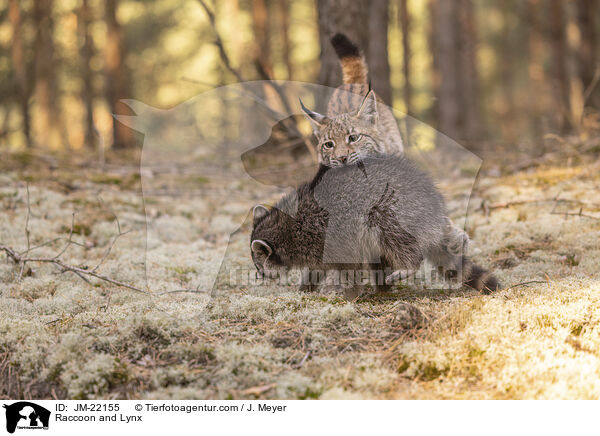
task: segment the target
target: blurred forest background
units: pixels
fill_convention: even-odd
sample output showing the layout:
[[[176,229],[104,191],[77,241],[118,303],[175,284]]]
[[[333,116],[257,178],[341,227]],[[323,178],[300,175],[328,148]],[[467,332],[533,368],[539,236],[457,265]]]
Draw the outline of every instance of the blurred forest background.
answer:
[[[218,1],[182,0],[0,0],[0,149],[16,151],[30,148],[89,152],[101,149],[123,149],[139,147],[144,137],[113,120],[112,113],[131,114],[119,99],[131,98],[166,109],[211,88],[236,82],[269,78],[317,83],[336,87],[341,83],[341,71],[328,39],[339,30],[361,45],[368,61],[373,87],[387,103],[483,153],[509,148],[535,155],[543,154],[546,133],[569,134],[585,137],[598,128],[600,103],[600,0],[226,0]]]

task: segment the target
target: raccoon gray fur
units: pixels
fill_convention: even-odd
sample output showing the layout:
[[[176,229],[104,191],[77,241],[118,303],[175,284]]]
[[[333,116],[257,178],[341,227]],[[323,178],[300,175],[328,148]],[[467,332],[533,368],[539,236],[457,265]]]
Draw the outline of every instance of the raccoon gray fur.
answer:
[[[454,250],[448,236],[449,223],[443,198],[428,175],[421,171],[404,156],[370,156],[357,163],[333,168],[322,166],[312,182],[302,185],[271,209],[260,206],[255,207],[251,246],[252,259],[259,273],[272,277],[292,267],[309,271],[326,271],[325,276],[310,284],[339,292],[358,287],[354,282],[331,278],[341,271],[363,271],[367,269],[382,271],[416,271],[424,259],[446,272],[447,278],[461,274],[463,283],[487,294],[501,287],[498,280],[489,272],[473,263],[469,258]]]

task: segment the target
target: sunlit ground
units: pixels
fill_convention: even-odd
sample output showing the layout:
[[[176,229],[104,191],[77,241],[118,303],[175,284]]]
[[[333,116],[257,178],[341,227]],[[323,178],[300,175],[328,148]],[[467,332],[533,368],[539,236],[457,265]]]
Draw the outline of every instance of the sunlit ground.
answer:
[[[596,398],[600,397],[600,205],[598,166],[584,159],[570,166],[541,167],[500,177],[482,176],[474,193],[467,228],[471,236],[473,259],[494,270],[508,289],[484,297],[472,290],[432,291],[403,287],[392,293],[367,296],[352,302],[336,297],[302,293],[294,288],[227,287],[216,293],[171,293],[151,297],[91,278],[89,283],[52,265],[31,264],[17,284],[18,269],[9,260],[0,262],[0,395],[4,397],[113,398]],[[47,161],[34,160],[6,163],[0,177],[0,241],[23,251],[27,246],[24,229],[27,215],[26,179],[30,187],[30,245],[35,246],[60,236],[64,239],[34,250],[37,256],[52,256],[62,250],[76,212],[72,238],[80,244],[69,246],[62,257],[68,264],[100,265],[98,272],[144,287],[144,258],[155,289],[182,289],[201,273],[204,262],[217,262],[230,234],[206,231],[216,209],[222,221],[241,222],[249,211],[233,198],[223,210],[218,196],[207,196],[203,203],[175,197],[145,204],[148,220],[171,230],[169,245],[146,239],[144,205],[134,167],[104,172],[73,166],[51,169]],[[248,223],[232,240],[228,254],[233,265],[249,266]],[[207,190],[226,184],[258,202],[274,192],[248,192],[234,180],[201,180]],[[104,258],[118,230],[115,215],[125,234]]]

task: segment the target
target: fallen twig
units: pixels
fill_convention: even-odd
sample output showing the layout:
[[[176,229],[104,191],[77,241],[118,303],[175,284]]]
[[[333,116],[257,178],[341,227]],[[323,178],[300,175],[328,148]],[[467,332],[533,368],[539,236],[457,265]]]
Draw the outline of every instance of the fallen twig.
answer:
[[[311,351],[309,349],[299,363],[293,366],[297,369],[301,368],[310,356],[311,355]]]
[[[95,272],[84,267],[78,267],[66,263],[56,257],[48,258],[38,258],[22,257],[9,247],[0,244],[0,251],[5,251],[11,259],[12,259],[22,267],[28,263],[48,263],[53,264],[59,267],[64,271],[69,271],[81,275],[91,276],[118,286],[149,295],[150,292],[146,291],[134,286]]]
[[[584,208],[580,207],[578,212],[561,212],[556,210],[557,206],[558,206],[559,202],[567,202],[570,200],[559,200],[557,195],[555,202],[556,201],[550,213],[552,215],[563,215],[566,220],[568,216],[574,216],[583,217],[596,220],[600,220],[600,217],[598,217],[586,214],[583,213],[583,209]]]
[[[148,294],[151,293],[133,285],[120,281],[99,273],[97,271],[108,255],[116,239],[112,243],[101,261],[95,268],[90,270],[87,266],[76,266],[65,263],[61,258],[70,246],[75,243],[72,238],[74,233],[75,213],[72,214],[71,225],[68,239],[64,247],[54,257],[28,257],[32,249],[47,245],[54,241],[60,240],[62,238],[56,238],[32,248],[30,243],[29,220],[31,214],[29,185],[27,185],[27,211],[25,227],[25,232],[27,240],[27,250],[20,254],[14,249],[6,245],[0,244],[0,250],[6,253],[8,258],[19,266],[18,282],[22,280],[23,274],[28,263],[45,263],[52,264],[60,268],[64,272],[72,272],[84,280],[89,283],[89,280],[85,277],[90,276],[117,286],[125,288],[141,293]],[[121,230],[120,224],[117,218],[119,234],[117,238],[124,234]]]
[[[489,210],[505,208],[512,206],[526,204],[530,204],[556,201],[556,198],[551,198],[547,199],[546,198],[542,199],[536,199],[518,200],[488,204],[483,200],[481,208]]]
[[[560,215],[565,217],[571,216],[582,217],[595,220],[600,220],[600,217],[598,217],[582,213],[582,207],[581,209],[580,207],[579,212],[565,212],[551,211],[550,214],[553,215]]]
[[[252,395],[259,396],[264,393],[272,389],[278,385],[275,383],[274,383],[266,385],[253,387],[241,391],[241,394],[246,395]]]
[[[533,280],[529,281],[518,283],[507,288],[504,290],[509,290],[522,286],[526,286],[532,284],[547,283],[547,281],[543,280]]]

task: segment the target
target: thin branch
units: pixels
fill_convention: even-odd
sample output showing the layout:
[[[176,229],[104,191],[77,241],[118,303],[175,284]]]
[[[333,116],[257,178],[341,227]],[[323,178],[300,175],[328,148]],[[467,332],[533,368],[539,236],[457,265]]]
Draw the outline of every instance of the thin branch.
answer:
[[[589,219],[600,220],[600,217],[598,217],[586,214],[583,213],[583,207],[580,207],[578,212],[561,212],[556,210],[559,203],[562,202],[568,202],[571,200],[566,200],[558,199],[558,195],[555,200],[555,204],[550,212],[551,215],[560,215],[564,216],[565,220],[566,220],[568,216],[574,216],[587,218]]]
[[[547,283],[547,281],[541,280],[533,280],[529,281],[518,283],[507,288],[504,290],[509,290],[522,286],[524,286],[532,284]]]
[[[216,22],[214,14],[212,11],[203,0],[198,0],[200,4],[203,8],[207,15],[215,35],[215,44],[219,50],[219,54],[226,68],[236,77],[239,82],[243,82],[244,81],[240,73],[232,66],[229,58],[224,48],[224,44],[216,27]]]
[[[19,254],[9,247],[2,245],[0,245],[0,251],[2,251],[6,252],[7,256],[11,259],[16,263],[19,263],[21,258]]]
[[[53,243],[63,239],[62,237],[58,237],[42,243],[38,245],[36,245],[27,250],[20,253],[21,256],[25,255],[34,250],[53,244]]]
[[[55,265],[62,269],[62,272],[72,272],[89,283],[86,276],[90,276],[105,281],[114,285],[132,290],[140,293],[149,294],[149,292],[137,287],[98,273],[96,272],[97,268],[91,270],[86,267],[80,267],[68,264],[61,260],[60,258],[74,242],[72,239],[74,228],[75,213],[73,211],[70,232],[67,242],[61,251],[53,257],[27,257],[28,253],[32,249],[28,239],[28,249],[21,255],[15,250],[5,245],[0,245],[0,251],[4,251],[10,259],[12,259],[19,267],[18,281],[21,281],[25,268],[28,263],[47,263]],[[28,217],[31,215],[28,189],[28,207],[25,232],[28,233]],[[120,224],[117,219],[119,234],[122,235]],[[40,245],[48,245],[51,241],[48,242]]]
[[[565,217],[565,220],[567,216],[581,217],[596,220],[600,220],[600,217],[598,217],[582,213],[582,207],[581,209],[580,207],[579,212],[563,212],[553,211],[549,213],[552,215],[561,215]]]
[[[299,363],[293,366],[296,369],[300,369],[311,355],[311,351],[309,349],[303,357]]]
[[[274,80],[269,74],[260,60],[256,59],[255,62],[255,66],[262,80],[266,81],[269,86],[276,92],[281,102],[285,109],[288,113],[292,113],[292,111],[286,96],[282,89]]]
[[[485,200],[482,204],[483,209],[491,210],[505,208],[516,205],[531,204],[536,203],[551,202],[556,201],[556,198],[548,198],[546,199],[534,199],[518,200],[488,204]]]
[[[116,235],[113,239],[111,243],[100,262],[91,270],[94,271],[94,272],[98,270],[103,264],[110,254],[112,249],[119,238],[131,232],[131,230],[129,230],[125,232],[120,232],[120,230],[119,229],[119,234]]]
[[[70,231],[69,236],[67,242],[64,247],[54,258],[54,259],[58,259],[59,258],[63,255],[70,246],[72,242],[72,237],[74,229],[74,225],[75,213],[73,211],[72,216]]]
[[[118,217],[112,209],[106,205],[106,204],[98,194],[99,201],[106,207],[108,207],[115,218],[117,225],[118,233],[113,239],[100,262],[91,270],[95,273],[105,261],[111,253],[112,249],[119,238],[124,235],[131,232],[131,230],[125,231],[127,232],[122,232],[120,222]]]
[[[254,93],[243,89],[237,89],[234,87],[230,87],[229,90],[237,93],[243,96],[245,96],[258,103],[257,107],[265,112],[273,121],[278,122],[286,119],[289,116],[274,109],[263,99]],[[203,84],[207,84],[204,82],[189,78],[184,78],[182,79],[192,83]],[[298,136],[303,137],[302,133],[298,129],[291,128]],[[244,88],[248,88],[243,81],[240,85]]]
[[[169,291],[166,291],[158,293],[154,293],[153,295],[157,296],[168,295],[166,294],[185,293],[202,294],[206,294],[210,291],[202,291],[197,288],[198,289],[181,289]]]
[[[139,288],[109,277],[104,275],[99,274],[84,267],[78,267],[65,263],[56,257],[50,258],[37,258],[21,257],[13,250],[8,247],[0,245],[0,250],[4,251],[17,263],[23,265],[30,262],[35,263],[46,263],[53,264],[59,267],[64,271],[69,271],[81,275],[90,276],[108,282],[117,286],[129,289],[141,293],[148,294],[150,293]]]
[[[91,281],[85,277],[85,276],[78,272],[70,271],[72,272],[82,279],[84,281],[89,284],[91,284]]]
[[[30,197],[29,184],[27,181],[26,187],[27,197],[26,195],[27,203],[27,211],[25,223],[25,227],[24,231],[26,236],[27,244],[27,248],[26,253],[29,253],[31,245],[30,242],[30,237],[29,222],[31,213],[30,202]],[[21,281],[24,273],[26,264],[25,262],[21,262],[17,281]]]
[[[268,85],[274,89],[288,114],[292,114],[293,112],[285,94],[279,85],[270,77],[263,64],[257,59],[255,63],[258,72],[262,79],[265,80]],[[301,138],[314,161],[318,160],[316,151],[309,141],[299,130],[296,122],[294,118],[288,118],[290,125],[288,128]]]
[[[270,107],[268,103],[263,99],[256,95],[255,93],[247,91],[243,89],[237,89],[232,86],[228,90],[250,98],[261,105],[257,107],[264,109],[271,118],[275,121],[279,121],[286,118],[286,114],[284,114]],[[188,82],[207,86],[211,86],[215,88],[221,85],[211,84],[207,82],[200,81],[191,78],[183,77],[182,80],[188,81]],[[239,84],[246,89],[245,83],[243,82]]]
[[[14,249],[6,245],[0,244],[0,252],[5,252],[8,259],[11,259],[15,264],[19,266],[19,271],[18,282],[22,278],[25,268],[28,263],[44,263],[51,264],[61,269],[61,273],[68,272],[72,272],[87,283],[91,283],[88,277],[93,277],[117,286],[148,295],[155,296],[178,292],[200,293],[204,294],[207,293],[199,290],[200,285],[195,289],[183,289],[172,291],[163,292],[158,294],[112,278],[97,272],[98,268],[102,265],[110,253],[112,248],[119,237],[130,232],[123,232],[118,218],[114,213],[117,224],[118,234],[113,240],[108,248],[99,264],[91,270],[86,266],[76,266],[66,263],[60,258],[67,250],[71,244],[77,244],[73,239],[75,214],[73,211],[69,236],[65,246],[59,253],[52,257],[29,257],[29,252],[34,249],[51,244],[63,238],[56,238],[36,246],[31,247],[28,239],[28,249],[21,254]],[[25,230],[28,233],[28,217],[32,215],[28,196],[28,206]]]
[[[245,81],[240,72],[233,67],[224,47],[223,41],[217,29],[215,17],[213,11],[209,8],[204,0],[198,0],[207,15],[215,36],[214,42],[218,49],[222,61],[226,68],[235,76],[238,81],[243,84]],[[292,110],[283,91],[272,79],[268,74],[263,65],[256,60],[255,65],[260,76],[266,81],[268,85],[272,87],[278,95],[286,111],[291,114]],[[304,143],[313,159],[317,161],[317,153],[310,143],[298,129],[295,120],[291,119],[288,128],[301,138],[304,138]],[[278,111],[275,111],[264,101],[265,107],[279,115]]]
[[[586,88],[584,92],[583,98],[583,102],[584,108],[586,104],[593,91],[599,82],[600,80],[600,66],[597,66],[595,70],[594,75],[592,79]]]
[[[27,197],[27,211],[25,227],[25,231],[27,242],[27,254],[30,250],[30,239],[29,222],[31,214],[30,201],[30,195],[29,184],[28,181],[26,185]]]

